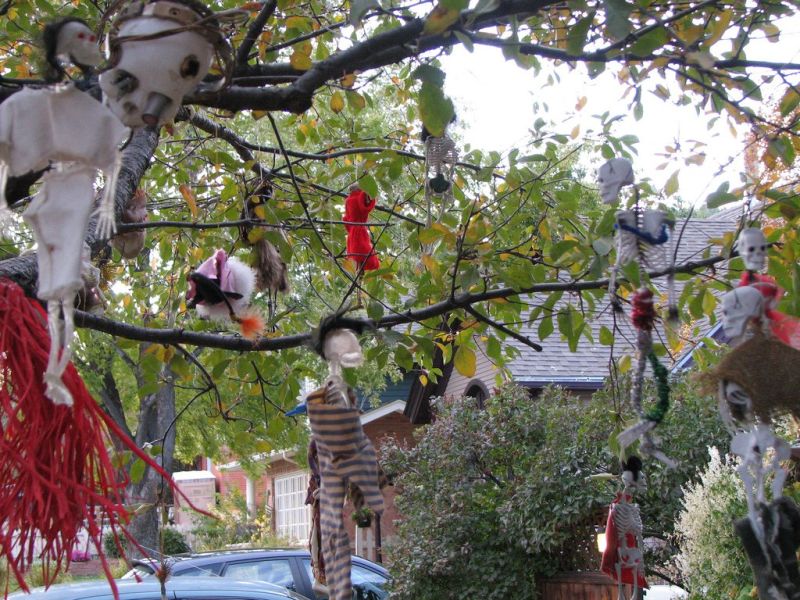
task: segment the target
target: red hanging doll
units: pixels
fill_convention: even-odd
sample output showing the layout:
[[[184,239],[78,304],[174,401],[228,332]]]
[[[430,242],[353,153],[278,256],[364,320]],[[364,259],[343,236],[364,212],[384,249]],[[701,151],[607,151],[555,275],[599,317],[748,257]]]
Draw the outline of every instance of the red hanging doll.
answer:
[[[376,205],[376,200],[360,189],[354,186],[345,201],[344,221],[347,232],[347,257],[355,262],[362,271],[377,270],[380,266],[379,259],[376,255],[368,227],[364,225],[368,220],[370,213]]]

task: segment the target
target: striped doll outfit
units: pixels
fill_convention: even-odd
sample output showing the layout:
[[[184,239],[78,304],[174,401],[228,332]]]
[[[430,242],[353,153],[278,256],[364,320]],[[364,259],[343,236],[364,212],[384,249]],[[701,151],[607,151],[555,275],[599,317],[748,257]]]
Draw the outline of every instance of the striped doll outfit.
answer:
[[[352,600],[350,540],[344,525],[343,507],[349,483],[359,488],[368,506],[378,515],[384,511],[384,500],[379,487],[377,458],[373,446],[363,431],[357,408],[335,404],[307,402],[307,407],[313,438],[316,442],[321,480],[320,489],[320,525],[326,582],[329,589],[329,600]]]

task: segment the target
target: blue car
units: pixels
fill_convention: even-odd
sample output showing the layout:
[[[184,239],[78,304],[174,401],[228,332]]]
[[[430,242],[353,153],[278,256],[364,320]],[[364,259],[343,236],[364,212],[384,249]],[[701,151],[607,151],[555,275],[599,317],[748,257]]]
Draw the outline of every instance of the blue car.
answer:
[[[316,596],[312,590],[313,578],[309,551],[299,549],[263,549],[259,550],[244,550],[222,551],[167,558],[172,578],[181,578],[212,575],[247,581],[266,581],[298,593],[310,599],[325,600],[327,596]],[[351,575],[355,600],[385,600],[390,596],[386,588],[390,575],[382,566],[357,556],[353,556]],[[139,577],[144,578],[152,577],[159,566],[158,561],[146,560],[133,561],[134,569],[123,578]]]
[[[193,577],[170,579],[166,582],[167,598],[171,600],[305,600],[304,597],[279,586],[263,582],[223,580],[218,577]],[[28,593],[20,592],[8,596],[8,600],[113,600],[114,596],[107,580],[54,585],[47,589],[37,588]],[[154,577],[140,581],[133,579],[116,581],[120,600],[162,600],[160,584]]]

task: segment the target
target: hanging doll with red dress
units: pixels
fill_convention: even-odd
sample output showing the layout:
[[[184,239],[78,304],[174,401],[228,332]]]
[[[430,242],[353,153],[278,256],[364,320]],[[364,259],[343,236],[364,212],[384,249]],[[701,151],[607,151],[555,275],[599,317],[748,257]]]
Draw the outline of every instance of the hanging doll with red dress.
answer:
[[[635,493],[646,491],[646,480],[641,470],[643,462],[635,455],[622,463],[622,473],[623,489],[616,497],[610,506],[605,533],[606,539],[606,547],[602,557],[601,570],[618,583],[618,600],[626,600],[625,585],[632,585],[631,600],[639,598],[638,591],[648,587],[645,577],[642,534],[643,528],[639,507],[634,501]]]

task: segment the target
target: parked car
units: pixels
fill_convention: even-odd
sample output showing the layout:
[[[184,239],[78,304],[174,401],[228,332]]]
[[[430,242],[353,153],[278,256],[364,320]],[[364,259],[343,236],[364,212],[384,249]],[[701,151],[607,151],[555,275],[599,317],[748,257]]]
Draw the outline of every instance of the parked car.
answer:
[[[168,558],[172,578],[213,575],[251,581],[257,580],[270,582],[313,599],[324,600],[327,596],[316,596],[312,590],[313,578],[309,551],[300,549],[260,549],[211,552]],[[351,575],[355,600],[383,600],[389,597],[385,588],[390,576],[382,566],[357,556],[353,556]],[[134,561],[134,569],[123,577],[151,577],[159,566],[158,562],[151,559]]]
[[[166,582],[167,597],[171,600],[306,600],[304,597],[279,586],[259,581],[244,581],[222,580],[218,577],[190,577],[170,579]],[[32,590],[30,594],[22,592],[15,593],[8,596],[8,600],[113,600],[113,595],[109,581],[97,581],[54,585],[47,589],[39,588]],[[140,581],[133,579],[116,581],[120,600],[162,600],[160,584],[154,577]]]

